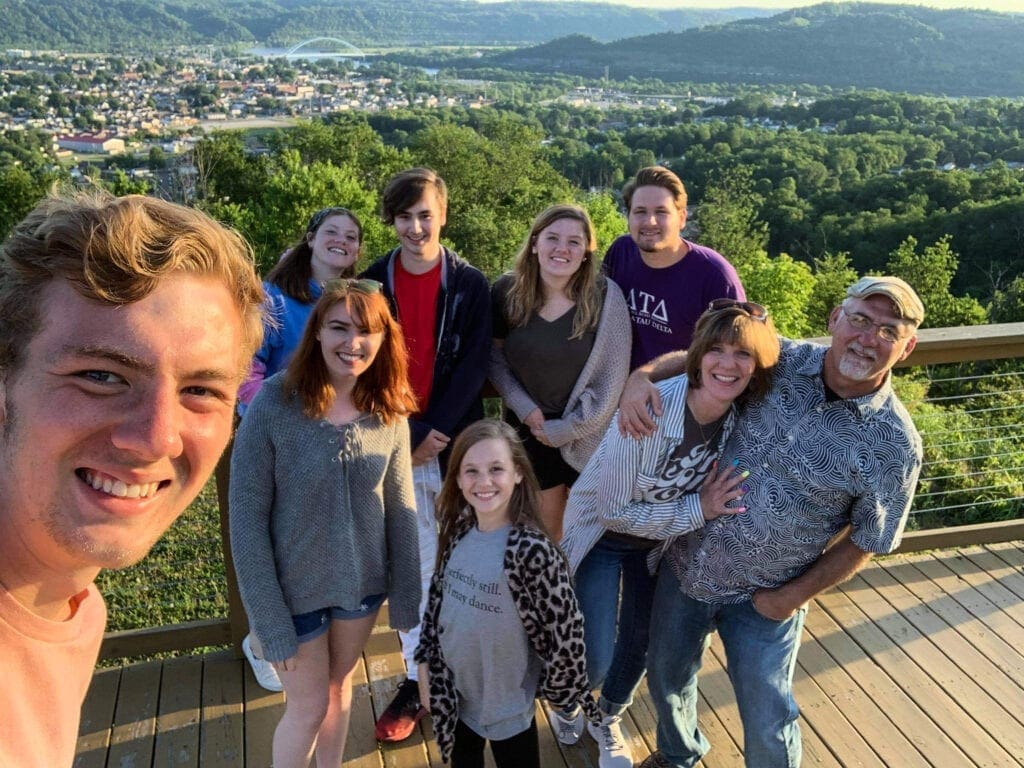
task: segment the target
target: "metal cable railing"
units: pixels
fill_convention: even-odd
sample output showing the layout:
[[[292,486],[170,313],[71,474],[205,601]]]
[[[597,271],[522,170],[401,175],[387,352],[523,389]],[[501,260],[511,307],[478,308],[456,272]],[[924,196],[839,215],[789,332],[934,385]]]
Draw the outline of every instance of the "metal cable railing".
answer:
[[[924,462],[910,522],[910,528],[930,528],[1010,519],[1024,516],[1024,372],[1018,359],[998,363],[982,362],[917,369],[905,375],[913,381],[926,381],[927,393],[923,399],[908,404],[924,444]]]

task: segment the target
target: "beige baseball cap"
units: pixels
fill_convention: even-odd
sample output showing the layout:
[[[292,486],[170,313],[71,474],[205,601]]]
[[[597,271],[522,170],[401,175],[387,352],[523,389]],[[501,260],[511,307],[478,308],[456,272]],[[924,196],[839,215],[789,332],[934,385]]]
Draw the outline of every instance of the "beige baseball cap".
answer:
[[[918,325],[923,321],[925,312],[922,302],[912,287],[902,279],[892,276],[864,276],[848,288],[846,296],[854,298],[864,298],[874,295],[883,295],[892,301],[900,315],[904,319]]]

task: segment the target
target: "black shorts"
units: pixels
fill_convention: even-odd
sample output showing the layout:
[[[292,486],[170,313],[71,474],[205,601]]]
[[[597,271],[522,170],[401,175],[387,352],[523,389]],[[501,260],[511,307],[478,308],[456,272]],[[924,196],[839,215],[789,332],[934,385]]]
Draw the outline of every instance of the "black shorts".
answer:
[[[531,461],[541,489],[545,490],[562,485],[570,487],[579,476],[579,472],[566,462],[562,456],[560,450],[543,444],[534,437],[529,427],[522,423],[512,411],[506,409],[505,420],[515,428]],[[558,416],[547,416],[544,418],[558,418]]]

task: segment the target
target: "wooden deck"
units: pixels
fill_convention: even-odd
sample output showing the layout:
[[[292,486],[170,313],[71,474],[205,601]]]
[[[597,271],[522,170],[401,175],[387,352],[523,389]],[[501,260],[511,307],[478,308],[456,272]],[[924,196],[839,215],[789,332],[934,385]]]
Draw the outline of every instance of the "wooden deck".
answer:
[[[818,598],[808,615],[796,676],[796,695],[802,710],[805,766],[888,766],[899,767],[1024,766],[1024,541],[885,558],[872,564],[854,580]],[[208,655],[98,670],[84,708],[76,767],[132,766],[261,767],[270,765],[270,743],[284,698],[259,689],[245,664],[226,651]],[[397,635],[380,626],[371,639],[359,674],[345,768],[427,768],[441,765],[428,722],[405,743],[380,748],[373,738],[373,717],[388,701],[403,672]],[[742,730],[725,669],[721,644],[715,639],[700,678],[702,727],[713,747],[702,764],[708,768],[742,766]],[[596,747],[586,734],[577,746],[559,749],[544,719],[539,717],[543,765],[597,768]],[[644,687],[631,709],[626,726],[638,763],[654,746],[655,717]]]

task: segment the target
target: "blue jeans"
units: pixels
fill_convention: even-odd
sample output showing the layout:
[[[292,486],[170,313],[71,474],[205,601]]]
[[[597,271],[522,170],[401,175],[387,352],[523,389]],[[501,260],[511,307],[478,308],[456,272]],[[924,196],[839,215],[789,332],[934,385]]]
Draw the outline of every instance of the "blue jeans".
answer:
[[[600,706],[605,713],[619,715],[631,704],[634,692],[643,677],[646,666],[651,610],[655,581],[647,571],[646,558],[651,547],[604,535],[584,558],[576,572],[575,590],[584,617],[587,667],[591,687],[601,689]],[[621,604],[619,599],[621,579]]]
[[[709,604],[686,597],[667,563],[662,563],[655,592],[650,643],[648,686],[658,715],[657,748],[674,767],[691,768],[711,748],[697,724],[697,674],[712,631],[717,628],[725,649],[729,676],[733,686],[743,726],[745,763],[748,768],[798,768],[802,752],[798,720],[799,712],[792,694],[792,683],[805,609],[780,623],[759,615],[750,601],[734,604]]]

